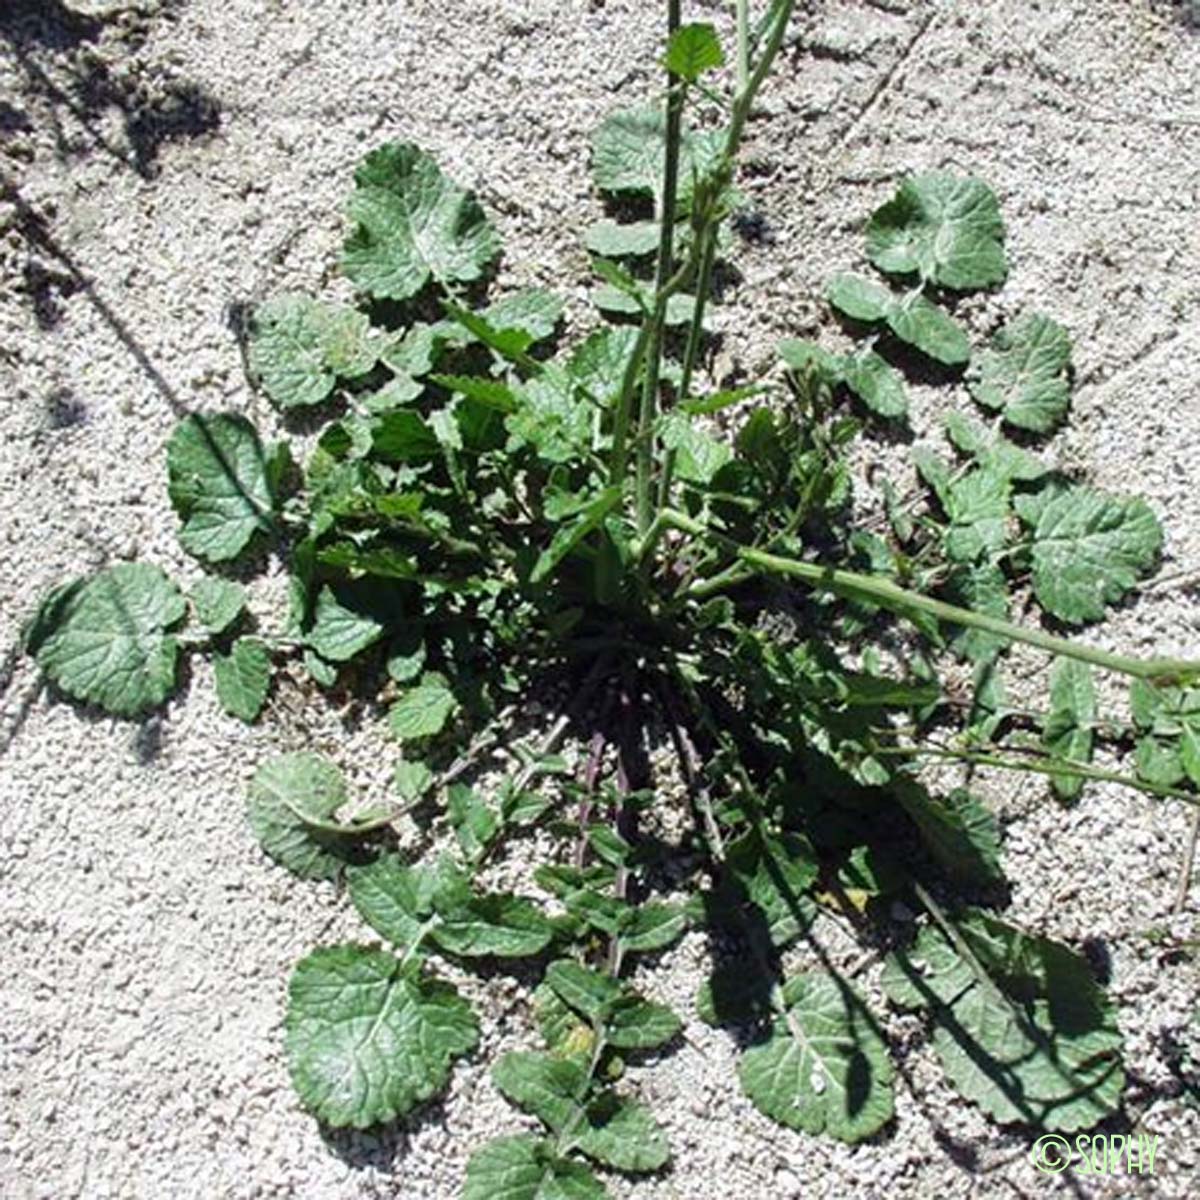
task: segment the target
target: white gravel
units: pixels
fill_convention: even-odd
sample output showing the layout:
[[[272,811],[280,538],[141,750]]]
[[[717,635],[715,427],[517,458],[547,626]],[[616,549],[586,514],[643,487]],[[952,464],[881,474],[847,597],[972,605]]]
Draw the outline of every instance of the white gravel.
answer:
[[[250,730],[218,713],[205,664],[161,716],[136,726],[53,705],[15,646],[20,622],[50,585],[110,561],[142,556],[187,579],[199,573],[176,544],[161,451],[180,410],[233,405],[270,427],[271,413],[247,388],[228,310],[287,287],[317,290],[331,277],[350,172],[363,150],[393,136],[421,142],[497,216],[508,250],[501,283],[542,281],[579,300],[587,264],[574,230],[598,212],[586,175],[586,135],[608,109],[648,94],[661,6],[641,0],[409,0],[408,4],[202,0],[138,4],[14,0],[0,7],[0,461],[0,901],[6,946],[0,988],[0,1195],[7,1197],[395,1197],[452,1200],[472,1145],[523,1123],[487,1081],[488,1060],[527,1035],[526,1002],[505,976],[465,984],[486,1010],[484,1043],[440,1101],[386,1137],[326,1137],[296,1106],[280,1050],[284,987],[291,964],[316,943],[366,934],[333,888],[300,884],[264,861],[242,819],[243,783],[268,753],[305,744],[332,753],[366,790],[386,787],[389,751],[375,724],[348,722],[281,689],[270,720]],[[1009,228],[1010,284],[963,307],[976,333],[1033,304],[1069,326],[1077,341],[1075,418],[1054,451],[1106,487],[1144,493],[1169,530],[1165,572],[1200,569],[1200,26],[1193,5],[1146,0],[813,1],[754,122],[744,187],[766,236],[739,247],[717,373],[768,366],[776,337],[825,329],[820,286],[830,271],[860,265],[861,221],[905,170],[944,166],[980,173],[998,192]],[[1183,915],[1170,916],[1186,814],[1099,786],[1070,812],[1052,805],[1039,784],[982,776],[978,787],[1004,814],[1015,920],[1106,954],[1128,1041],[1130,1122],[1162,1137],[1153,1180],[1047,1178],[1028,1165],[1029,1135],[996,1130],[946,1088],[910,1017],[888,1024],[905,1053],[894,1129],[854,1149],[777,1129],[738,1094],[733,1043],[690,1017],[682,1048],[632,1074],[673,1137],[674,1167],[638,1185],[611,1178],[613,1195],[645,1198],[1098,1195],[1186,1197],[1200,1188],[1200,1112],[1180,1099],[1173,1044],[1200,1058],[1196,956],[1167,956],[1149,935],[1197,938],[1200,880]],[[1134,651],[1197,654],[1200,613],[1195,589],[1183,581],[1147,591],[1089,637]],[[709,951],[693,934],[641,982],[685,1014]],[[694,2],[686,10],[727,25],[723,4]],[[175,121],[156,143],[148,110]],[[1017,655],[1013,672],[1041,670],[1035,655]],[[917,388],[918,422],[938,402]],[[255,592],[268,612],[274,579]]]

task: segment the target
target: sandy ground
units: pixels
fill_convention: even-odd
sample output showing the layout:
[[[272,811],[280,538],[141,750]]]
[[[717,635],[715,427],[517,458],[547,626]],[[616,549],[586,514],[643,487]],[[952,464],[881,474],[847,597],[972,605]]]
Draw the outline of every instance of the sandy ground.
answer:
[[[527,1035],[521,994],[504,975],[466,984],[487,1014],[481,1052],[457,1070],[448,1096],[384,1137],[327,1137],[299,1109],[284,1070],[280,1031],[287,971],[311,945],[365,933],[332,888],[300,885],[262,859],[242,818],[243,782],[270,752],[307,745],[332,753],[367,790],[386,788],[389,752],[378,728],[277,696],[270,719],[251,730],[218,713],[204,663],[161,717],[130,725],[53,704],[15,648],[19,626],[40,593],[63,578],[137,555],[193,579],[167,504],[162,447],[181,411],[231,406],[271,427],[272,414],[247,386],[232,325],[239,307],[287,287],[317,290],[332,277],[349,174],[362,151],[392,136],[421,142],[495,214],[508,248],[501,283],[543,282],[579,301],[587,262],[573,230],[598,214],[586,175],[586,135],[606,110],[649,94],[660,7],[642,0],[185,1],[141,4],[8,0],[0,10],[0,733],[0,905],[5,943],[0,988],[0,1195],[6,1197],[455,1197],[471,1146],[523,1123],[490,1086],[487,1061]],[[859,265],[861,220],[907,170],[943,166],[979,173],[996,188],[1009,227],[1010,283],[962,309],[977,334],[1028,304],[1053,314],[1077,339],[1075,418],[1054,449],[1105,487],[1144,493],[1168,528],[1165,573],[1200,568],[1200,27],[1194,5],[1139,0],[813,1],[754,122],[744,182],[758,233],[736,249],[742,279],[726,292],[717,374],[767,367],[777,337],[830,329],[818,292],[829,272]],[[979,788],[1004,814],[1015,919],[1093,950],[1108,965],[1128,1041],[1127,1124],[1162,1136],[1153,1180],[1049,1178],[1028,1165],[1029,1135],[995,1129],[946,1089],[911,1020],[890,1023],[904,1067],[894,1128],[854,1150],[775,1128],[738,1094],[732,1041],[697,1022],[689,1000],[708,952],[703,937],[689,936],[643,984],[690,1015],[683,1048],[635,1073],[675,1144],[672,1169],[637,1185],[611,1178],[613,1195],[652,1199],[1196,1194],[1200,1182],[1195,958],[1167,952],[1155,937],[1196,938],[1200,881],[1183,915],[1169,915],[1187,822],[1179,810],[1096,787],[1069,813],[1052,806],[1040,786],[984,777]],[[1200,638],[1200,594],[1182,581],[1147,590],[1091,636],[1105,645],[1195,655]],[[726,23],[723,4],[694,2],[688,13]],[[915,390],[917,428],[938,401]],[[265,613],[274,591],[269,577],[255,593]],[[1040,669],[1032,656],[1017,656],[1013,673]]]

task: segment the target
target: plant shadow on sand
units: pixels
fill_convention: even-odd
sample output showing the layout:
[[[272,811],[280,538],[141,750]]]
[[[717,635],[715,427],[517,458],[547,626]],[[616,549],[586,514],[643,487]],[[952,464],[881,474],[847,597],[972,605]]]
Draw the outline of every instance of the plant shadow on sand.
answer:
[[[222,122],[221,105],[202,84],[178,78],[130,53],[127,62],[102,43],[108,31],[121,29],[125,41],[136,44],[146,32],[146,17],[136,13],[132,26],[119,12],[106,16],[83,15],[57,0],[17,0],[0,10],[0,39],[9,45],[23,77],[23,94],[35,114],[44,114],[60,157],[68,158],[99,149],[147,180],[157,175],[159,153],[169,143],[192,140],[216,133]],[[14,127],[28,129],[37,118],[5,104],[0,131]],[[107,116],[114,111],[120,116],[123,138],[117,141],[105,131]],[[159,11],[169,19],[174,5]]]

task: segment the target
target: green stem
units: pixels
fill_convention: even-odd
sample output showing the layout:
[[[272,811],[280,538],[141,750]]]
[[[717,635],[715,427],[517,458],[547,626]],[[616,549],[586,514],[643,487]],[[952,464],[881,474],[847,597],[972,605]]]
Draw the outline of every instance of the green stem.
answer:
[[[652,520],[651,491],[655,441],[654,434],[664,329],[668,299],[667,286],[672,274],[683,110],[685,87],[668,73],[663,186],[660,214],[660,234],[656,268],[654,305],[646,321],[645,368],[639,414],[635,495],[638,531],[644,536]],[[681,0],[667,0],[667,40],[679,29],[681,22]]]
[[[648,321],[641,326],[632,352],[626,363],[614,415],[609,482],[613,485],[622,485],[627,471],[629,431],[632,419],[633,396],[635,391],[638,373],[643,361],[649,333]]]
[[[701,247],[694,306],[685,349],[677,402],[684,403],[690,398],[692,380],[703,335],[703,322],[710,289],[719,221],[713,219],[695,234],[701,241]],[[672,448],[665,454],[659,484],[657,507],[660,511],[669,505],[671,484],[675,465],[676,451]]]
[[[1174,658],[1138,659],[1110,652],[959,607],[902,588],[888,580],[811,562],[786,558],[741,545],[676,510],[666,509],[660,514],[663,524],[728,548],[751,572],[782,575],[800,580],[813,589],[856,600],[866,600],[911,619],[914,613],[923,613],[950,624],[983,630],[1007,641],[1025,643],[1055,655],[1070,658],[1133,677],[1156,681],[1200,677],[1200,662]]]
[[[1156,797],[1180,800],[1194,806],[1200,806],[1200,796],[1179,788],[1157,784],[1131,776],[1075,762],[1004,757],[998,754],[956,750],[934,747],[883,747],[872,750],[873,755],[884,757],[925,757],[949,760],[1002,769],[1027,772],[1049,776],[1066,776],[1095,781],[1115,783]]]
[[[749,77],[749,0],[736,0],[736,20],[737,54],[736,64],[737,72],[737,89],[739,94],[745,91]]]
[[[743,86],[739,86],[738,95],[734,102],[724,155],[726,165],[731,165],[736,156],[755,97],[768,74],[782,44],[784,35],[795,7],[795,0],[784,0],[759,60]]]
[[[766,78],[782,44],[783,37],[795,6],[795,0],[784,0],[769,35],[761,57],[751,73],[749,62],[749,0],[737,0],[737,82],[730,123],[720,165],[715,173],[718,185],[713,192],[713,200],[718,201],[724,184],[731,175],[754,99]],[[681,401],[688,397],[703,330],[704,311],[710,289],[717,229],[724,216],[715,202],[702,219],[695,223],[694,245],[700,246],[699,270],[695,298],[695,304],[688,336],[680,393]],[[658,489],[657,506],[661,511],[669,502],[676,455],[671,451],[666,455]],[[639,531],[645,536],[651,522],[647,497],[645,504],[639,503]],[[650,438],[644,438],[640,450],[652,460],[653,446]]]

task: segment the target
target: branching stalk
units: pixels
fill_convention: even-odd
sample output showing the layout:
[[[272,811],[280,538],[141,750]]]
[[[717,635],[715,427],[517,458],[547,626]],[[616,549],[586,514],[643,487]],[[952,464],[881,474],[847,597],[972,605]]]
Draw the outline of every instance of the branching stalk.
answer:
[[[935,758],[1009,770],[1028,772],[1054,777],[1064,776],[1118,784],[1156,797],[1180,800],[1195,807],[1200,807],[1200,796],[1179,788],[1158,784],[1132,776],[1065,760],[1024,757],[1006,757],[1000,754],[929,746],[899,747],[875,748],[872,753],[879,757]]]
[[[914,613],[924,613],[943,623],[982,630],[1012,642],[1022,642],[1061,657],[1067,657],[1132,677],[1155,681],[1200,678],[1200,661],[1171,658],[1136,659],[1018,625],[901,588],[889,580],[806,561],[786,558],[744,546],[707,528],[704,524],[670,508],[660,513],[659,532],[668,526],[726,547],[747,569],[747,576],[758,573],[781,575],[798,579],[811,588],[847,598],[872,602],[910,619]],[[727,577],[730,584],[742,580],[736,573]]]

